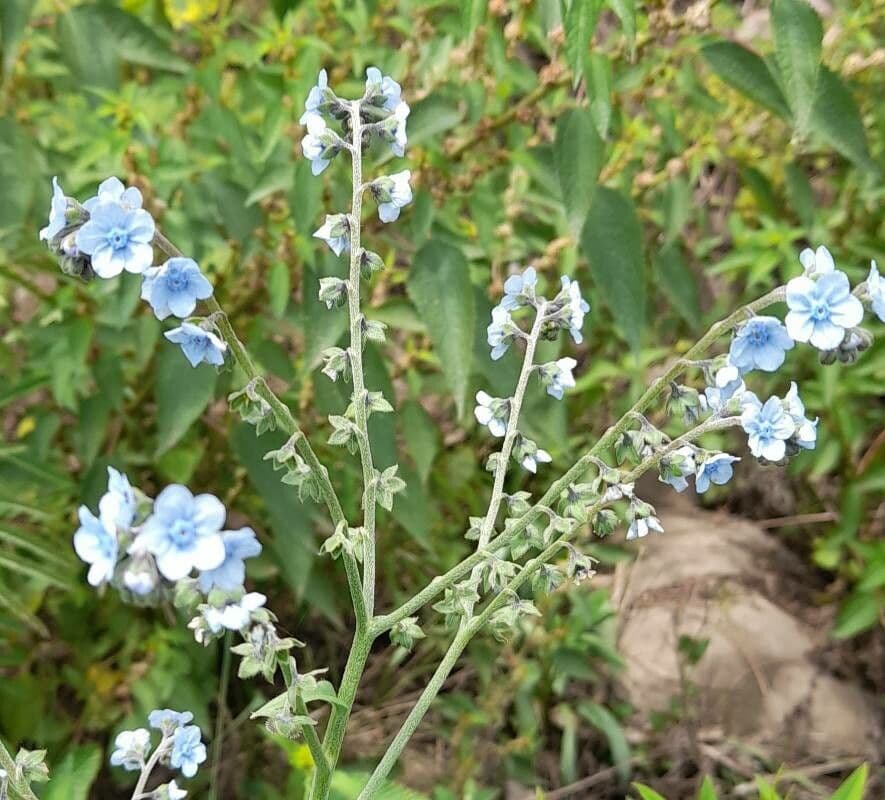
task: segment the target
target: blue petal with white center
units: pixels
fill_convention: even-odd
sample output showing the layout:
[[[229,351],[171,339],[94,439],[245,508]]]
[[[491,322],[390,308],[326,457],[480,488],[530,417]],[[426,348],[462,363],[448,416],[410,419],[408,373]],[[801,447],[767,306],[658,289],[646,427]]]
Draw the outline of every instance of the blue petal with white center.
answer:
[[[786,287],[786,301],[790,310],[785,319],[787,331],[792,339],[799,342],[807,342],[821,350],[835,350],[843,340],[846,330],[859,325],[863,317],[863,307],[859,299],[851,294],[849,281],[846,275],[838,270],[824,274],[815,281],[805,276],[800,276],[789,281]]]
[[[42,241],[51,241],[65,228],[66,224],[67,198],[60,186],[56,177],[52,177],[52,193],[49,216],[47,225],[39,231],[39,239]]]
[[[796,427],[794,421],[785,411],[781,399],[771,396],[763,405],[753,392],[747,392],[742,399],[744,409],[741,415],[741,424],[748,437],[748,443],[751,453],[758,458],[763,458],[769,461],[780,461],[786,455],[786,442],[793,436]]]
[[[244,560],[258,556],[262,552],[262,547],[252,529],[247,527],[239,530],[224,531],[222,535],[225,551],[225,558],[221,565],[214,569],[201,572],[198,579],[199,587],[204,594],[208,594],[213,588],[217,588],[228,591],[242,588],[245,580],[245,567]]]
[[[776,318],[768,316],[757,316],[744,323],[736,332],[729,349],[729,363],[737,367],[743,375],[754,369],[758,369],[770,372],[775,371],[783,364],[787,351],[794,347],[794,343],[783,324]]]
[[[101,202],[93,208],[90,218],[76,233],[76,245],[80,251],[90,256],[93,271],[102,278],[112,278],[124,271],[140,274],[151,265],[153,258],[152,240],[155,232],[155,224],[149,213],[141,209],[128,209],[117,202]]]
[[[148,302],[159,320],[165,319],[171,315],[181,318],[187,317],[195,310],[197,301],[209,298],[213,293],[213,287],[201,272],[198,265],[193,259],[182,257],[173,257],[161,266],[145,270],[141,293],[142,299]]]
[[[711,484],[722,485],[726,484],[733,477],[733,469],[732,464],[740,460],[740,458],[724,453],[716,453],[709,456],[696,465],[695,480],[696,492],[701,493],[707,492]]]
[[[204,362],[212,365],[219,366],[223,364],[227,346],[217,335],[192,323],[184,322],[181,326],[165,333],[165,337],[170,341],[179,345],[190,364],[195,367]]]

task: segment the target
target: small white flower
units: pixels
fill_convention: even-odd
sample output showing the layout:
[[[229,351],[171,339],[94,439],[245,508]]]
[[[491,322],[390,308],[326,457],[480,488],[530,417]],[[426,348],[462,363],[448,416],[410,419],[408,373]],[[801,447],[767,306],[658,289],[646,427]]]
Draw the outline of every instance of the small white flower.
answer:
[[[476,393],[477,406],[474,411],[475,417],[480,424],[488,427],[491,434],[497,437],[503,437],[506,432],[507,423],[509,416],[509,401],[492,397],[482,390]]]
[[[114,766],[119,766],[128,771],[138,771],[143,767],[151,745],[149,730],[142,728],[126,731],[118,734],[115,740],[115,748],[110,757],[110,763]]]
[[[805,275],[809,277],[819,276],[825,274],[833,272],[835,269],[834,259],[826,247],[821,245],[814,251],[809,248],[802,250],[799,256],[799,260],[805,271]]]
[[[878,271],[876,261],[872,260],[870,270],[867,280],[867,292],[870,298],[872,309],[881,322],[885,322],[885,282]]]

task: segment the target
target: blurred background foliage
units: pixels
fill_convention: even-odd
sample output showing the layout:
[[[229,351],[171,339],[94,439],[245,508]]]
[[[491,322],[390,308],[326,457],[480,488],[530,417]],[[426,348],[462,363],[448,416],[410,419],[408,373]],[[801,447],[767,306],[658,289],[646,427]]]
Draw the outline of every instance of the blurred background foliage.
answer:
[[[321,66],[342,96],[359,94],[365,66],[375,64],[399,80],[412,107],[407,157],[417,195],[398,225],[384,226],[368,217],[364,237],[389,265],[367,289],[366,313],[394,330],[385,349],[367,351],[368,385],[396,398],[398,417],[373,420],[373,449],[382,468],[399,458],[409,491],[381,521],[380,608],[397,603],[468,551],[463,522],[485,504],[489,481],[481,466],[490,443],[474,431],[469,400],[479,386],[506,395],[518,368],[512,357],[490,362],[484,336],[491,304],[511,266],[533,263],[552,282],[561,272],[578,276],[591,301],[577,389],[561,405],[530,399],[527,430],[563,468],[622,412],[647,382],[651,365],[688,345],[723,313],[797,274],[799,248],[825,242],[854,283],[883,252],[881,232],[882,14],[875,0],[838,4],[816,1],[826,33],[817,51],[814,14],[792,18],[799,49],[775,52],[767,3],[607,0],[358,0],[124,0],[120,2],[5,0],[0,5],[0,376],[0,734],[13,744],[47,746],[58,780],[44,798],[112,797],[121,791],[102,754],[110,737],[157,706],[190,707],[208,736],[217,708],[228,708],[223,797],[295,798],[310,762],[305,747],[272,739],[247,718],[270,687],[236,684],[220,707],[216,700],[220,653],[198,647],[168,609],[133,609],[88,589],[70,547],[78,503],[95,503],[112,463],[150,494],[172,480],[220,495],[239,523],[255,526],[266,548],[251,576],[292,634],[310,643],[302,657],[339,675],[349,633],[341,570],[316,554],[329,525],[316,507],[301,504],[261,457],[280,442],[234,421],[224,401],[239,376],[189,366],[175,348],[161,346],[162,326],[140,301],[136,276],[85,284],[62,275],[36,237],[48,206],[50,176],[82,199],[111,173],[139,186],[164,233],[199,261],[249,349],[316,439],[352,517],[359,504],[358,464],[323,443],[327,414],[344,408],[344,394],[318,373],[318,353],[343,337],[346,319],[316,302],[318,278],[343,269],[311,236],[323,213],[345,210],[350,188],[337,163],[319,180],[300,156],[297,117]],[[621,662],[615,643],[615,614],[605,584],[560,592],[543,601],[544,618],[510,645],[478,640],[417,747],[445,750],[446,768],[433,797],[495,798],[509,784],[555,788],[611,766],[622,781],[633,772],[654,785],[652,744],[628,740],[622,723],[631,713],[612,686]],[[746,517],[763,519],[809,566],[815,603],[837,607],[832,634],[881,654],[885,575],[881,504],[885,482],[881,400],[885,367],[881,337],[854,367],[818,365],[809,347],[789,354],[809,410],[821,416],[819,446],[781,476],[743,464],[732,490],[708,499]],[[335,790],[347,798],[401,709],[432,669],[441,644],[431,635],[413,655],[388,650],[372,660],[347,771]],[[632,554],[609,541],[595,547],[604,571]],[[403,782],[427,786],[418,766],[407,762]],[[783,391],[782,377],[762,378],[758,389]],[[371,176],[386,169],[380,151],[368,161]],[[401,786],[388,796],[416,796]]]

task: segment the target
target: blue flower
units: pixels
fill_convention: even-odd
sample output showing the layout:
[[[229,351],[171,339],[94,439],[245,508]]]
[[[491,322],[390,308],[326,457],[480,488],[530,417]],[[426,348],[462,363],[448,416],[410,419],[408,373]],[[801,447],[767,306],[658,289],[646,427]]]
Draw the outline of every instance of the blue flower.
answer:
[[[365,96],[365,102],[393,112],[401,102],[401,87],[391,76],[383,76],[380,70],[374,66],[366,69]]]
[[[305,111],[299,120],[302,125],[309,124],[311,119],[318,119],[320,114],[334,98],[334,94],[328,88],[328,79],[326,70],[322,69],[318,75],[317,82],[311,89],[305,103]]]
[[[706,388],[703,395],[699,398],[702,408],[716,412],[721,411],[732,398],[740,398],[746,388],[737,366],[727,365],[720,368],[714,376],[714,385]]]
[[[180,345],[185,356],[194,368],[203,362],[218,366],[224,364],[224,355],[227,349],[226,344],[215,334],[191,323],[185,322],[181,326],[165,333],[165,337],[170,341]]]
[[[169,736],[177,729],[188,725],[193,719],[193,714],[187,711],[183,712],[179,712],[169,709],[157,709],[150,712],[148,716],[148,722],[150,727],[161,731],[164,736]]]
[[[681,494],[688,486],[687,475],[691,475],[695,469],[695,457],[693,447],[685,446],[676,450],[662,460],[659,480],[669,485]]]
[[[108,477],[107,494],[115,498],[116,510],[114,521],[118,528],[128,529],[131,525],[136,514],[137,504],[135,493],[126,475],[108,465]]]
[[[873,311],[881,322],[885,322],[885,282],[878,271],[876,261],[872,261],[869,274],[867,280],[867,291],[871,301],[871,306]]]
[[[67,223],[66,215],[67,209],[67,198],[59,185],[56,177],[53,177],[52,182],[53,189],[47,226],[41,229],[39,236],[40,241],[51,241],[64,229]]]
[[[820,246],[814,251],[807,247],[800,253],[799,258],[801,264],[807,277],[813,277],[831,273],[835,270],[835,265],[833,257],[825,246]]]
[[[492,309],[492,322],[487,328],[487,340],[491,349],[491,358],[498,361],[507,351],[514,340],[524,335],[521,330],[513,321],[509,312],[502,304]]]
[[[553,362],[549,362],[538,367],[541,383],[546,387],[547,393],[557,399],[562,399],[565,389],[572,388],[576,385],[573,374],[573,370],[577,364],[576,359],[565,357]]]
[[[301,145],[303,154],[311,163],[311,171],[314,176],[320,175],[326,168],[334,157],[340,152],[342,145],[340,138],[329,128],[322,117],[314,115],[308,117],[306,123],[308,132],[302,139]]]
[[[794,343],[782,323],[776,318],[768,316],[755,316],[738,329],[732,341],[729,353],[729,363],[737,367],[744,374],[754,369],[772,372],[778,369],[784,362],[786,351],[794,348]]]
[[[535,267],[529,267],[522,273],[509,276],[505,282],[504,287],[505,294],[500,305],[510,311],[527,304],[534,304],[536,297],[537,275]]]
[[[795,422],[785,411],[779,398],[771,397],[763,405],[752,392],[747,392],[742,399],[744,408],[741,417],[741,424],[748,437],[748,442],[751,453],[756,457],[775,462],[784,458],[786,451],[786,441],[795,433]]]
[[[393,110],[392,114],[380,123],[378,130],[379,134],[390,146],[393,153],[399,157],[403,157],[407,143],[406,122],[410,112],[410,107],[402,100]]]
[[[115,739],[115,748],[110,757],[110,763],[114,766],[119,766],[128,771],[140,771],[144,766],[150,747],[150,732],[146,729],[141,728],[133,730],[120,732]]]
[[[589,304],[582,298],[578,281],[572,281],[568,276],[562,276],[561,281],[562,289],[554,302],[561,304],[561,314],[563,314],[563,326],[567,327],[575,343],[580,344],[583,340],[582,328],[585,314],[590,310]]]
[[[214,587],[227,591],[242,588],[245,578],[245,559],[257,556],[261,553],[262,547],[251,528],[243,528],[239,530],[224,531],[222,535],[225,549],[225,558],[221,565],[212,570],[201,572],[199,576],[199,588],[205,595]]]
[[[117,177],[110,177],[99,185],[97,195],[84,201],[83,207],[91,214],[96,207],[103,203],[115,203],[121,205],[128,210],[141,209],[143,204],[142,194],[138,188],[134,187],[127,188]]]
[[[76,553],[81,560],[91,565],[87,577],[90,585],[97,586],[112,579],[118,558],[118,547],[116,522],[119,512],[119,502],[113,495],[105,494],[99,503],[99,515],[95,516],[85,505],[80,507],[79,512],[80,526],[73,536],[73,545]]]
[[[520,462],[524,468],[533,474],[537,472],[537,465],[540,463],[550,463],[553,457],[544,449],[539,448],[531,452],[525,453]]]
[[[220,608],[212,606],[204,606],[203,611],[204,619],[209,630],[217,635],[222,629],[237,631],[242,630],[248,626],[254,613],[264,606],[266,599],[265,595],[255,592],[249,592],[237,602],[231,602]]]
[[[350,247],[349,221],[347,215],[341,214],[334,215],[326,215],[325,222],[318,230],[314,232],[313,236],[325,241],[336,256],[340,256],[342,252],[349,251]]]
[[[412,190],[409,182],[411,174],[410,170],[405,170],[395,174],[377,179],[370,184],[373,196],[378,204],[379,217],[384,224],[394,221],[400,216],[400,209],[412,202]]]
[[[151,305],[157,319],[162,320],[172,315],[183,319],[193,313],[197,300],[205,300],[213,294],[213,287],[201,272],[198,265],[193,259],[182,257],[173,257],[161,266],[148,268],[144,274],[141,297]]]
[[[705,493],[712,483],[718,485],[724,485],[733,477],[733,469],[732,464],[740,459],[725,453],[716,453],[708,456],[696,466],[695,483],[697,493]]]
[[[122,575],[123,584],[127,590],[140,597],[144,597],[152,593],[157,586],[158,578],[153,558],[145,552],[130,559]]]
[[[493,436],[500,437],[505,436],[510,410],[510,403],[508,399],[494,398],[483,391],[479,391],[476,395],[477,405],[474,411],[477,421],[482,425],[486,425]]]
[[[796,382],[791,382],[790,389],[783,399],[783,406],[785,411],[794,422],[795,430],[791,440],[794,444],[803,449],[814,449],[816,445],[818,419],[812,421],[805,416],[805,407],[798,394],[798,388]]]
[[[173,736],[172,747],[170,757],[170,763],[173,768],[179,769],[185,777],[191,778],[196,774],[199,764],[203,763],[207,757],[206,747],[201,741],[201,731],[196,725],[190,725],[176,730]]]
[[[628,540],[633,540],[647,536],[649,532],[663,533],[663,528],[658,518],[652,514],[646,517],[637,517],[632,520],[630,524],[625,538]]]
[[[75,241],[79,250],[90,256],[93,270],[102,278],[113,278],[125,270],[134,273],[142,273],[153,261],[153,249],[151,244],[155,231],[154,221],[148,212],[141,209],[128,209],[117,202],[101,202],[93,208],[90,218],[77,232]]]
[[[211,570],[220,566],[225,559],[225,546],[220,532],[224,524],[226,512],[221,500],[210,494],[193,495],[185,486],[174,484],[164,489],[155,500],[152,513],[145,522],[130,551],[134,553],[145,551],[152,553],[156,558],[159,572],[170,581],[177,581],[185,577],[195,568],[199,570]]]
[[[179,788],[175,780],[173,780],[167,784],[163,784],[154,790],[153,797],[157,800],[183,800],[187,795],[187,791]]]
[[[786,288],[786,300],[790,310],[785,319],[787,330],[794,341],[809,343],[820,350],[835,350],[844,339],[845,331],[859,324],[863,316],[863,307],[859,299],[851,294],[847,276],[839,271],[825,273],[815,281],[805,276],[800,276],[789,281]]]

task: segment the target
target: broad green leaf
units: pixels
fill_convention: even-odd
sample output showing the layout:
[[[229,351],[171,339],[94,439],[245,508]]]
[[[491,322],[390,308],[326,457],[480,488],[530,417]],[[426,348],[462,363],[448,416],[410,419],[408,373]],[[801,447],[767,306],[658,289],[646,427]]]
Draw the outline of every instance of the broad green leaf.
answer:
[[[875,593],[858,592],[852,595],[842,606],[838,612],[832,634],[836,638],[848,638],[872,627],[878,621],[880,612],[880,603]]]
[[[472,36],[477,27],[481,24],[485,17],[487,3],[483,0],[461,0],[460,9],[464,37],[468,38]]]
[[[602,0],[571,0],[571,4],[566,13],[563,21],[566,40],[565,46],[566,60],[574,75],[574,80],[576,84],[583,75],[586,62],[590,49],[590,43],[596,27]]]
[[[305,690],[301,693],[305,703],[309,704],[315,702],[323,702],[331,705],[335,705],[343,708],[345,705],[342,701],[338,699],[337,694],[332,684],[328,680],[317,681],[316,686],[309,690]]]
[[[640,796],[641,800],[667,800],[664,797],[646,785],[634,781],[633,786]]]
[[[868,171],[872,174],[878,174],[879,168],[870,155],[866,133],[858,107],[849,89],[840,77],[822,65],[819,76],[817,95],[812,113],[811,125],[814,132],[838,152],[857,166]]]
[[[287,308],[291,293],[291,279],[288,265],[282,261],[277,261],[272,264],[267,276],[267,286],[270,302],[270,309],[274,316],[278,318],[282,317]]]
[[[759,794],[758,800],[782,800],[780,796],[770,784],[761,777],[756,777],[756,784]]]
[[[2,49],[2,75],[5,80],[8,76],[9,72],[15,61],[20,40],[26,28],[36,0],[4,0],[0,5],[0,49]]]
[[[7,186],[16,186],[16,191],[3,192],[0,198],[0,240],[7,229],[20,235],[22,226],[34,204],[37,187],[35,180],[35,163],[36,155],[31,135],[10,117],[0,119],[0,184]],[[42,221],[43,210],[48,208],[49,180],[43,184],[47,199],[45,206],[41,208],[41,226],[46,223]],[[10,390],[7,376],[3,381],[2,396]],[[35,233],[30,233],[29,239]]]
[[[90,790],[101,766],[102,758],[101,748],[94,744],[84,744],[71,751],[59,762],[52,765],[50,781],[41,793],[42,800],[86,800],[90,795]]]
[[[287,692],[283,692],[277,695],[250,714],[250,719],[256,719],[272,717],[288,709],[288,696]]]
[[[601,731],[606,737],[613,761],[617,768],[621,780],[626,781],[630,778],[631,767],[630,763],[631,753],[623,728],[611,712],[603,706],[591,701],[583,701],[578,706],[578,712],[589,722]]]
[[[697,280],[685,260],[679,242],[675,242],[661,249],[654,258],[654,274],[661,279],[654,282],[667,296],[676,311],[690,324],[695,324],[700,316],[700,307]]]
[[[789,105],[764,60],[750,50],[734,42],[720,41],[707,45],[701,49],[701,53],[715,73],[723,81],[755,102],[786,119],[790,117]]]
[[[440,449],[440,438],[436,423],[419,402],[411,400],[404,403],[399,412],[399,420],[406,447],[414,462],[422,483],[426,483],[430,473],[434,460]]]
[[[634,350],[638,348],[645,321],[645,274],[642,233],[632,200],[615,190],[600,186],[596,191],[591,208],[581,234],[582,249],[590,264],[591,278],[600,296],[612,312],[618,328]]]
[[[862,800],[867,779],[868,771],[868,765],[864,763],[854,770],[851,774],[836,790],[829,800]]]
[[[806,229],[811,230],[814,225],[816,209],[814,193],[810,183],[803,169],[795,163],[790,163],[785,168],[785,185],[787,195],[793,210],[801,223]]]
[[[629,50],[632,58],[635,51],[636,27],[636,0],[606,0],[607,5],[611,8],[618,17],[621,23],[624,34],[627,41]]]
[[[50,632],[44,624],[21,600],[21,592],[17,589],[12,589],[0,581],[0,609],[5,609],[14,617],[29,627],[39,635],[45,638],[49,638]]]
[[[476,310],[468,263],[460,249],[441,241],[431,240],[420,249],[414,258],[407,285],[408,292],[420,315],[424,319],[450,389],[454,395],[459,415],[464,415],[471,366]]]
[[[97,46],[98,42],[107,43],[109,39],[108,29],[102,18],[102,12],[98,7],[86,5],[73,8],[57,17],[59,49],[62,59],[66,64],[75,83],[87,87],[95,87],[105,89],[114,89],[118,86],[120,67],[118,53],[113,46]]]
[[[179,73],[185,73],[189,68],[189,63],[174,53],[164,39],[138,18],[121,9],[110,5],[101,4],[96,6],[96,12],[108,31],[107,44],[114,49],[121,59],[130,63],[155,69]]]
[[[610,60],[604,55],[597,53],[591,53],[587,60],[585,71],[585,76],[590,112],[600,137],[605,140],[608,136],[612,113],[612,69]]]
[[[591,202],[603,161],[604,146],[595,126],[591,112],[581,107],[567,112],[557,120],[554,156],[562,198],[570,228],[574,236],[578,236],[591,206]]]
[[[202,414],[213,397],[218,376],[214,367],[203,363],[194,369],[176,346],[161,346],[155,374],[154,388],[157,404],[157,436],[156,455],[161,455],[175,445]]]
[[[332,780],[330,800],[356,800],[370,777],[369,773],[353,772],[346,770],[336,769]],[[380,800],[429,800],[428,795],[419,793],[392,781],[385,781],[380,788],[376,796]]]
[[[808,136],[817,87],[823,32],[821,21],[817,14],[805,0],[774,0],[771,11],[771,19],[775,45],[775,58],[779,68],[783,87],[799,135],[804,138]]]

